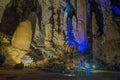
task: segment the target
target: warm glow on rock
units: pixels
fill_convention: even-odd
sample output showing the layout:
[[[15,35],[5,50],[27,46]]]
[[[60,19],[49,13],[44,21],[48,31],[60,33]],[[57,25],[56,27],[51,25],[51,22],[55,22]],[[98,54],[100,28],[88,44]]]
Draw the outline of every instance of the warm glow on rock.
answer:
[[[20,49],[27,50],[29,49],[31,41],[32,36],[32,32],[31,25],[30,21],[26,20],[26,21],[20,23],[15,32],[12,39],[12,46]]]
[[[11,47],[6,47],[7,56],[6,54],[6,56],[10,58],[6,58],[6,64],[9,63],[9,64],[20,63],[21,62],[21,58],[28,52],[22,51],[22,50]]]
[[[10,64],[19,63],[21,62],[21,58],[27,53],[28,53],[27,50],[28,52],[31,43],[32,35],[31,23],[27,20],[25,21],[20,23],[15,32],[12,39],[12,46],[8,47],[6,47],[7,57],[9,57],[7,61],[6,59],[6,63],[12,63]]]

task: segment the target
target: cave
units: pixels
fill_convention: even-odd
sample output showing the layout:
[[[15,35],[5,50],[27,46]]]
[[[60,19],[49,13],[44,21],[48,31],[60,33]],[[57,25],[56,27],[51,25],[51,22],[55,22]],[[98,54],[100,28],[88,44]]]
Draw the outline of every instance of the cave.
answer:
[[[42,71],[54,73],[55,76],[58,73],[62,73],[65,79],[61,78],[60,80],[64,80],[71,76],[73,80],[78,74],[82,74],[78,72],[83,72],[87,71],[87,65],[91,71],[91,75],[87,75],[87,73],[84,74],[81,79],[85,80],[85,76],[90,76],[90,80],[95,77],[93,75],[95,70],[111,71],[115,72],[120,71],[120,14],[120,0],[0,0],[0,63],[0,70],[3,70],[4,74],[6,74],[4,71],[9,70],[15,73],[14,70],[21,70],[26,71],[27,68],[28,72],[37,74],[33,71]],[[60,76],[53,78],[50,77],[50,80],[58,80]],[[49,80],[40,76],[37,80]],[[24,75],[21,76],[20,80],[25,80]],[[27,80],[33,80],[31,75],[31,79],[27,78]],[[44,76],[48,77],[46,72]],[[107,77],[106,77],[106,79],[113,80]],[[99,74],[103,76],[102,72]],[[83,66],[80,69],[79,66]],[[107,75],[112,73],[106,73]],[[97,77],[96,80],[100,80]],[[11,78],[10,80],[15,80]],[[48,74],[52,76],[54,75]],[[78,80],[80,79],[78,76]],[[14,79],[18,80],[18,78]]]

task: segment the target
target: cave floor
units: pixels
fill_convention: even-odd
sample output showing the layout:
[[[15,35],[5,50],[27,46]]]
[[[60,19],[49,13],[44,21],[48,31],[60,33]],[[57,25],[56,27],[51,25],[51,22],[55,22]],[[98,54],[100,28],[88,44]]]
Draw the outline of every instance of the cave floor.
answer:
[[[76,72],[75,74],[68,73],[64,73],[50,72],[38,70],[30,69],[32,70],[28,69],[24,69],[22,70],[0,70],[0,80],[120,80],[120,72],[110,72],[106,71],[108,72],[104,71],[92,71],[90,76],[88,77],[85,76],[85,72],[82,73],[82,76],[77,76]]]

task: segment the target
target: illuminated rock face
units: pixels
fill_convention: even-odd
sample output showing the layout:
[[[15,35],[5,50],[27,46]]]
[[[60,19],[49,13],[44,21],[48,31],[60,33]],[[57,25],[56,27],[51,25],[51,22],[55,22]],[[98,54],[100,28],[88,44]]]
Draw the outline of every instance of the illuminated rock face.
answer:
[[[13,64],[20,63],[21,62],[21,58],[26,54],[28,53],[30,47],[32,36],[32,32],[31,25],[30,21],[26,20],[26,21],[20,23],[15,32],[14,33],[13,38],[12,36],[11,46],[10,47],[6,47],[6,51],[7,53],[6,54],[7,56],[6,60],[6,64]]]
[[[52,24],[48,22],[45,23],[45,34],[44,38],[45,36],[44,44],[47,49],[51,51],[52,51],[59,56],[62,55],[60,56],[65,55],[63,54],[68,51],[67,50],[65,47],[69,46],[67,45],[66,36],[66,28],[64,22],[64,17],[62,11],[58,17],[58,11],[62,9],[60,7],[59,1],[53,1],[54,13],[57,15],[53,15],[54,21],[54,23]],[[50,15],[48,18],[48,21],[49,19],[51,15],[51,14],[50,11],[51,13],[50,9],[48,15]],[[47,6],[49,2],[45,1],[47,3],[46,6]],[[58,19],[59,16],[60,22]],[[49,5],[51,6],[50,3]],[[43,8],[44,10],[44,7]]]
[[[32,35],[31,37],[32,33],[32,29],[31,22],[27,20],[25,21],[20,23],[13,35],[12,42],[13,43],[11,43],[13,47],[23,50],[29,50],[29,48],[31,43]]]
[[[100,37],[98,38],[94,38],[93,47],[94,56],[99,59],[106,63],[108,63],[110,65],[115,66],[115,65],[120,63],[120,53],[119,55],[120,50],[117,48],[119,48],[120,38],[120,34],[119,29],[120,29],[118,25],[117,25],[119,20],[120,20],[119,18],[115,17],[114,13],[113,15],[110,9],[110,5],[108,5],[113,3],[109,3],[109,2],[108,0],[107,6],[104,8],[103,4],[101,4],[103,13],[104,13],[104,26],[105,36]],[[96,25],[97,27],[96,23],[95,16],[93,13],[93,21],[92,19],[93,23],[92,22],[93,26],[93,33],[95,33],[96,29]],[[118,19],[118,21],[116,21],[114,20]],[[112,18],[113,16],[114,18],[114,19]],[[102,0],[104,1],[106,0]]]
[[[27,52],[28,54],[28,52],[18,49],[15,48],[11,46],[10,47],[6,47],[6,50],[5,48],[6,52],[5,56],[6,54],[6,59],[5,64],[7,64],[12,65],[21,63],[21,59]]]

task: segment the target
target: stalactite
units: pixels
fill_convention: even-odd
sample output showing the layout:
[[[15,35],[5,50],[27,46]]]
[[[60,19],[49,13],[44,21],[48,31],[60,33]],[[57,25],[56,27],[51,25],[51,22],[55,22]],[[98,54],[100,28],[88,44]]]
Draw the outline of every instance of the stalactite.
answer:
[[[67,25],[67,35],[68,45],[71,46],[75,46],[74,35],[72,31],[72,22],[67,22],[66,25],[67,23],[66,27]]]
[[[72,31],[74,26],[75,27],[76,27],[77,30],[78,28],[77,29],[78,25],[77,10],[76,12],[77,8],[77,5],[75,10],[75,8],[73,8],[73,7],[69,1],[69,0],[65,3],[68,4],[66,6],[66,10],[65,11],[67,14],[66,19],[67,17],[66,21],[67,31],[67,37],[68,45],[71,46],[77,46],[78,51],[82,53],[84,53],[87,47],[88,43],[89,42],[85,41],[81,43],[79,43],[79,40],[76,40],[74,34],[76,34]],[[73,25],[71,24],[73,23],[72,20],[76,22],[73,22],[77,24]],[[75,17],[76,21],[74,20],[73,19],[73,15]],[[75,4],[77,4],[77,0],[76,0]],[[79,34],[79,33],[78,32],[78,34]],[[82,36],[83,38],[83,35]],[[79,36],[78,35],[78,37],[79,37]]]
[[[106,18],[110,13],[111,15],[111,4],[110,0],[99,0],[99,1],[101,8],[102,11],[104,16],[102,17]]]
[[[71,4],[69,0],[66,0],[66,6],[65,13],[67,13],[66,17],[66,21],[67,31],[67,35],[68,45],[71,46],[75,46],[74,37],[74,35],[72,31],[73,30],[72,26],[73,28],[72,23],[72,18],[74,14],[75,16],[75,10]]]
[[[108,15],[111,16],[111,4],[110,0],[99,0],[99,1],[103,15],[103,19],[104,31],[104,35],[106,32],[106,21],[105,20],[107,19]]]
[[[58,24],[58,33],[62,32],[61,31],[60,27],[61,25],[61,21],[60,17],[61,11],[59,10],[57,10],[57,14],[58,16],[57,20]]]
[[[54,7],[52,6],[50,6],[49,9],[51,11],[51,15],[49,21],[54,27],[54,16],[53,18],[54,14]]]
[[[75,2],[76,14],[77,16],[77,0],[75,0]]]
[[[106,20],[109,16],[110,18],[112,14],[111,13],[111,4],[110,0],[99,0],[99,1],[101,8],[103,16],[103,27],[104,25],[103,29],[103,33],[104,31],[102,38],[103,38],[103,42],[102,40],[101,44],[105,43],[106,39],[106,35],[107,27],[106,25],[109,23],[106,23]],[[111,24],[110,22],[109,24]]]
[[[51,12],[51,14],[49,22],[50,23],[52,24],[52,38],[51,42],[53,47],[54,47],[54,41],[53,43],[54,33],[54,16],[55,14],[53,5],[49,7],[49,9]]]
[[[36,22],[37,16],[35,11],[32,11],[29,16],[29,20],[31,21],[32,26],[32,30],[33,34],[32,35],[32,39],[33,39],[35,32]]]
[[[92,14],[90,10],[90,4],[88,2],[87,15],[87,25],[86,23],[87,31],[87,38],[89,45],[87,47],[87,54],[93,54],[93,40],[92,36],[93,38],[92,29]]]
[[[78,22],[77,11],[77,0],[75,0],[75,11],[77,12],[75,12],[76,24],[75,26],[78,27]]]
[[[90,8],[88,9],[90,9],[89,14],[91,14],[90,17],[92,14],[90,13],[94,12],[95,14],[96,19],[98,28],[97,31],[96,36],[99,37],[103,35],[104,34],[104,30],[102,29],[104,29],[104,25],[103,20],[104,20],[102,11],[103,10],[99,9],[98,3],[93,0],[92,1],[90,0],[89,1]],[[92,18],[91,17],[91,19],[92,19]],[[90,25],[91,25],[91,24],[90,23]]]
[[[41,29],[42,25],[41,27],[42,17],[42,9],[41,5],[37,2],[37,6],[36,4],[37,8],[37,13],[36,11],[38,19],[39,27],[40,31],[42,28]]]

